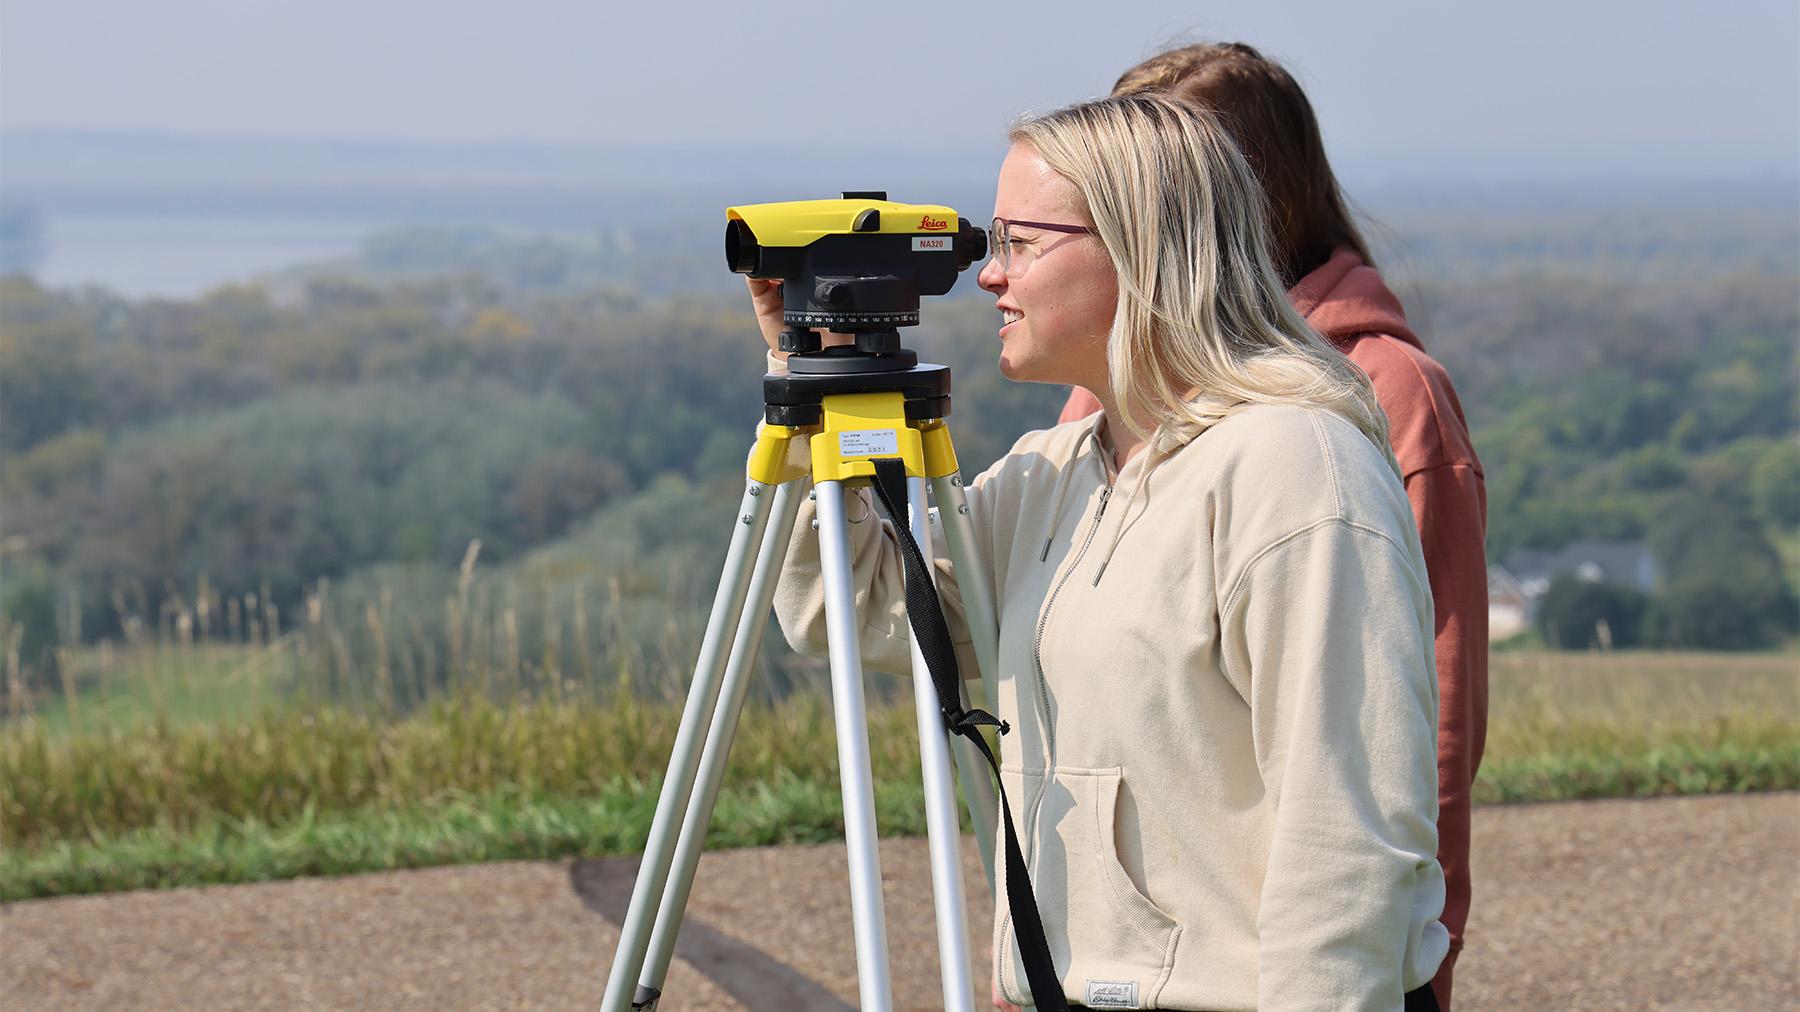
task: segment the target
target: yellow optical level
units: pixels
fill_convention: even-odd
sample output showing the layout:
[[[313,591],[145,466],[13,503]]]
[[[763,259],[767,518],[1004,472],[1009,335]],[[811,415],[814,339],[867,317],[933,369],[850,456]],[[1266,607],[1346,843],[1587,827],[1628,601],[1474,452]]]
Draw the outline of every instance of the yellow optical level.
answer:
[[[852,233],[905,234],[924,237],[953,235],[959,230],[959,217],[953,209],[940,205],[899,203],[882,199],[859,199],[848,195],[844,198],[744,205],[727,209],[728,220],[744,222],[744,230],[728,230],[728,244],[733,234],[754,236],[752,241],[764,247],[804,247],[827,235]]]
[[[890,202],[883,191],[852,191],[833,199],[742,205],[728,208],[725,250],[730,269],[753,277],[783,281],[784,322],[795,331],[792,342],[784,335],[783,350],[809,352],[818,346],[806,333],[816,327],[857,334],[869,350],[880,354],[899,347],[898,338],[862,340],[862,336],[890,333],[897,327],[918,324],[919,298],[947,293],[962,270],[987,256],[987,233],[965,221],[947,205]]]

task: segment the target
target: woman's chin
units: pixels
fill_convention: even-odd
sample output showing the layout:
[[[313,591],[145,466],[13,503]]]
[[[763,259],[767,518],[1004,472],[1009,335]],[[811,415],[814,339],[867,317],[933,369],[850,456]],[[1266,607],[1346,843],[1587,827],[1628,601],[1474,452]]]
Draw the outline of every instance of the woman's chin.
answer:
[[[1041,363],[1033,363],[1029,361],[1013,361],[1003,351],[998,363],[1000,373],[1006,379],[1013,382],[1060,384],[1069,384],[1069,380],[1050,375],[1050,371],[1043,368]]]
[[[1014,362],[1003,350],[998,362],[999,371],[1004,378],[1010,381],[1019,382],[1025,381],[1025,377],[1020,374],[1019,364]]]

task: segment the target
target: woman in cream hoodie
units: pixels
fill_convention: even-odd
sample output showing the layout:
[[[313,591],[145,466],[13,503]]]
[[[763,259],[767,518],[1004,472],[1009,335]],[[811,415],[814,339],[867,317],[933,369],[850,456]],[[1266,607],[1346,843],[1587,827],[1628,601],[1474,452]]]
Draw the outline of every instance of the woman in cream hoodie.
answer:
[[[1020,123],[998,178],[993,254],[978,279],[1001,309],[1000,368],[1010,380],[1080,385],[1100,396],[1100,414],[1025,436],[968,490],[978,543],[998,602],[1002,776],[1066,998],[1093,1008],[1390,1010],[1420,1000],[1449,943],[1438,917],[1445,893],[1436,855],[1435,692],[1431,600],[1416,528],[1367,379],[1297,317],[1268,258],[1261,194],[1245,161],[1210,115],[1164,97],[1137,95],[1084,103]],[[891,530],[871,514],[850,530],[864,660],[884,670],[909,670],[901,563]],[[826,637],[816,543],[804,514],[789,550],[775,609],[795,648],[821,653]],[[1005,900],[995,910],[996,981],[1007,1001],[1029,1003]],[[770,348],[780,327],[778,291],[750,282]],[[953,632],[965,641],[955,573],[941,561],[940,589]]]
[[[1488,577],[1484,548],[1486,505],[1484,474],[1451,376],[1432,356],[1376,265],[1332,169],[1312,104],[1294,76],[1277,61],[1241,42],[1191,44],[1164,51],[1123,72],[1113,94],[1155,91],[1213,110],[1247,159],[1270,201],[1271,257],[1287,288],[1289,300],[1310,326],[1366,373],[1389,422],[1389,438],[1419,530],[1434,603],[1438,689],[1439,862],[1445,873],[1446,897],[1442,921],[1451,936],[1451,949],[1432,982],[1441,1007],[1450,1009],[1455,969],[1471,905],[1471,791],[1484,749],[1487,717]],[[1086,389],[1074,388],[1058,421],[1082,419],[1102,406]]]

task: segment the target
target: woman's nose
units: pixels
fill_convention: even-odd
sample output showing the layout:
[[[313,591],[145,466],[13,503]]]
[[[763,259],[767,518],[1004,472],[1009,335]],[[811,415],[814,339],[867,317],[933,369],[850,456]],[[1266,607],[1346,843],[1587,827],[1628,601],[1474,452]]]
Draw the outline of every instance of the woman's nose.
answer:
[[[1000,267],[996,259],[990,257],[979,272],[977,280],[979,285],[983,290],[996,294],[1006,286],[1006,277],[1004,272]]]

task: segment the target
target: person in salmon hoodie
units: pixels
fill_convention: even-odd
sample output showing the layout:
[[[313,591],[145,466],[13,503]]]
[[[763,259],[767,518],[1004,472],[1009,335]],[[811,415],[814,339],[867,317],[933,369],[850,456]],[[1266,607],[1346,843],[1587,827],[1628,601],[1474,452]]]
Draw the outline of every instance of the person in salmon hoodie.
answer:
[[[1186,100],[1214,112],[1239,145],[1269,197],[1274,262],[1289,288],[1289,299],[1305,320],[1365,371],[1389,420],[1391,443],[1421,535],[1435,611],[1435,650],[1439,690],[1439,859],[1447,882],[1442,919],[1451,936],[1451,950],[1431,984],[1443,1009],[1450,1008],[1453,968],[1461,949],[1471,898],[1469,855],[1471,786],[1482,756],[1486,729],[1488,636],[1484,477],[1452,381],[1407,322],[1400,300],[1386,286],[1349,212],[1325,153],[1316,117],[1301,87],[1281,65],[1246,44],[1224,43],[1185,46],[1162,53],[1125,72],[1114,87],[1114,95],[1155,92]],[[1092,392],[1075,387],[1058,421],[1084,418],[1101,408]]]

